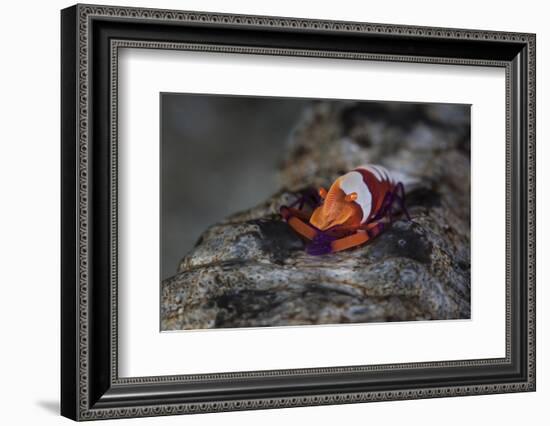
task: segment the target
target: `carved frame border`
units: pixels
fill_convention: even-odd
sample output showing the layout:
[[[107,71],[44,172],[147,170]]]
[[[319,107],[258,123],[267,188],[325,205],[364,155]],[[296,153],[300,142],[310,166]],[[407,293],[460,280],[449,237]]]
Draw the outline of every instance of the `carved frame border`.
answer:
[[[535,385],[535,38],[533,34],[347,22],[179,11],[86,5],[76,5],[76,12],[78,25],[77,58],[77,155],[76,164],[77,188],[77,224],[76,247],[78,255],[76,285],[77,352],[76,375],[77,404],[74,419],[85,420],[119,417],[130,417],[300,406],[439,397],[525,391],[534,391]],[[527,381],[475,386],[457,386],[368,392],[334,393],[307,396],[243,399],[197,403],[170,403],[137,407],[95,408],[90,400],[89,377],[89,299],[88,295],[89,275],[89,237],[90,194],[89,129],[90,95],[89,72],[90,39],[89,34],[91,20],[98,17],[132,19],[143,21],[155,21],[233,25],[266,28],[296,28],[314,31],[410,35],[414,37],[505,41],[525,44],[527,48],[527,177],[527,230],[528,234],[527,255]],[[305,50],[154,42],[139,40],[111,40],[111,160],[111,237],[111,343],[112,347],[110,379],[114,385],[164,383],[231,378],[316,374],[328,374],[336,372],[385,370],[390,369],[501,364],[510,362],[511,319],[510,308],[510,244],[511,222],[510,217],[511,195],[510,101],[512,88],[511,65],[507,62],[450,58],[386,55]],[[117,196],[117,90],[118,52],[119,48],[148,48],[207,51],[248,54],[289,55],[386,61],[440,63],[505,67],[506,71],[506,195],[507,203],[506,224],[507,242],[506,253],[506,358],[410,364],[395,364],[355,367],[332,367],[316,369],[282,370],[204,375],[118,378],[117,323],[117,212],[116,208]]]

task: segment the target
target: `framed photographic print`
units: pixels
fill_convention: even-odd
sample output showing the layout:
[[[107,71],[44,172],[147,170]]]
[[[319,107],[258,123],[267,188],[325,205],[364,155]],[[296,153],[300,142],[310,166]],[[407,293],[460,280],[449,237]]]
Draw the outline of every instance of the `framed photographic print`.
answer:
[[[535,35],[502,32],[84,5],[77,5],[61,11],[62,87],[62,414],[75,420],[148,416],[527,391],[535,391]]]

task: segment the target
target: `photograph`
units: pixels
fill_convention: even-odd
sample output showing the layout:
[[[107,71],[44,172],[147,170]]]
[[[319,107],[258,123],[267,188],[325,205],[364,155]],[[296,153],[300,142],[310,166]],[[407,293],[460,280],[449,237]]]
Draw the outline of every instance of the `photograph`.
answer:
[[[332,2],[330,11],[293,2],[293,8],[209,6],[63,4],[47,19],[46,5],[32,24],[55,41],[55,50],[34,42],[36,55],[19,55],[16,63],[35,67],[56,57],[48,78],[37,79],[47,92],[36,97],[50,105],[57,99],[61,108],[43,108],[31,120],[21,83],[8,85],[23,102],[28,123],[7,121],[16,143],[31,130],[37,143],[7,144],[21,150],[22,162],[7,156],[9,186],[28,179],[28,186],[7,214],[33,217],[24,225],[55,233],[33,257],[37,232],[27,232],[15,220],[4,220],[16,237],[9,250],[21,248],[25,255],[5,288],[19,288],[23,271],[36,261],[39,271],[37,308],[22,310],[21,297],[4,297],[13,308],[6,317],[26,323],[7,328],[19,334],[17,342],[29,341],[17,354],[31,353],[56,340],[48,360],[37,364],[48,377],[33,370],[31,385],[17,376],[7,390],[23,384],[41,398],[36,409],[52,411],[59,400],[59,414],[77,421],[212,413],[202,418],[252,416],[252,423],[281,424],[274,409],[325,406],[330,425],[369,403],[363,414],[375,422],[427,424],[452,417],[460,425],[475,422],[480,411],[496,413],[495,421],[518,424],[535,418],[544,398],[539,388],[537,329],[544,334],[545,321],[537,321],[537,75],[545,75],[537,47],[550,40],[544,14],[516,6],[513,12],[496,4],[473,14],[468,6],[443,14],[436,3],[426,8],[399,0],[399,7],[382,3],[352,9]],[[61,310],[51,321],[59,336],[38,333],[36,339],[21,339],[21,332]],[[59,275],[60,292],[43,285],[51,268]],[[59,193],[57,199],[43,190],[49,172]],[[60,148],[49,147],[48,126],[60,135]],[[42,207],[51,208],[56,226],[47,225]],[[44,255],[58,238],[57,260]],[[30,411],[16,404],[14,416]],[[25,67],[5,67],[8,72],[20,72]],[[31,234],[32,245],[20,239]]]
[[[220,94],[160,93],[160,331],[165,331],[440,320],[467,320],[471,318],[470,233],[470,104],[396,102],[392,101],[241,96]]]

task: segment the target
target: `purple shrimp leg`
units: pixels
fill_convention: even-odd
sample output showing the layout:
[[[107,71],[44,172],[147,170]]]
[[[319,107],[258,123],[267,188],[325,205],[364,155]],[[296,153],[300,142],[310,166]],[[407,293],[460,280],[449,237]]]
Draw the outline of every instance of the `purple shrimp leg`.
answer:
[[[298,205],[298,209],[301,210],[304,206],[304,204],[308,204],[311,208],[315,208],[319,206],[321,202],[321,199],[318,193],[313,188],[309,188],[304,190],[300,191],[300,197],[291,204],[290,207],[294,207]]]
[[[394,201],[394,196],[393,192],[389,193],[390,192],[386,193],[383,201],[381,207],[376,215],[373,217],[371,221],[376,221],[383,218],[391,207]],[[391,220],[391,214],[390,216],[390,222]]]
[[[311,242],[307,245],[306,251],[309,255],[313,255],[315,256],[327,254],[332,252],[331,244],[336,238],[328,235],[324,232],[320,231]]]
[[[406,216],[409,221],[411,221],[411,218],[406,207],[405,202],[405,196],[404,185],[400,182],[398,183],[397,183],[392,193],[395,193],[395,198],[399,203],[399,205],[402,211]],[[401,194],[399,195],[397,194],[398,190]]]
[[[368,235],[370,239],[374,238],[384,231],[385,227],[386,229],[386,225],[385,223],[380,221],[373,227],[367,230]]]

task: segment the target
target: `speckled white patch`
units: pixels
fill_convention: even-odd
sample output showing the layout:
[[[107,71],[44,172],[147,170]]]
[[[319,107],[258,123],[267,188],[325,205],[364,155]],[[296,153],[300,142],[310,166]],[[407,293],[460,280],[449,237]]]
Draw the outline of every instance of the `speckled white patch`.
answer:
[[[340,187],[346,195],[356,192],[357,196],[355,202],[361,207],[363,215],[361,223],[365,223],[371,213],[372,201],[372,194],[365,183],[361,174],[355,170],[344,175],[340,179]]]

